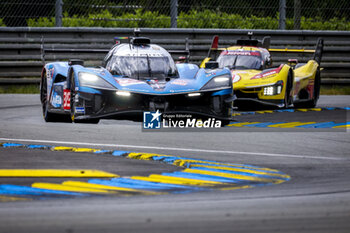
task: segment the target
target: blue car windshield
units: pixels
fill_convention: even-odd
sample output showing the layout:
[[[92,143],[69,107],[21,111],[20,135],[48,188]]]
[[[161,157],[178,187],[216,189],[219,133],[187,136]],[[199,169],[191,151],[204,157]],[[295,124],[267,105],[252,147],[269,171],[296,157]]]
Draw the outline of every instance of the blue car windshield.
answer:
[[[249,56],[243,55],[222,55],[217,59],[220,68],[228,67],[230,69],[254,69],[258,70],[262,69],[262,60],[260,56],[255,56],[247,55]]]
[[[168,78],[173,78],[177,76],[176,67],[174,61],[165,56],[153,56],[143,55],[141,56],[113,56],[109,62],[110,72],[116,75],[121,75],[130,78],[148,80],[153,79],[162,80]]]

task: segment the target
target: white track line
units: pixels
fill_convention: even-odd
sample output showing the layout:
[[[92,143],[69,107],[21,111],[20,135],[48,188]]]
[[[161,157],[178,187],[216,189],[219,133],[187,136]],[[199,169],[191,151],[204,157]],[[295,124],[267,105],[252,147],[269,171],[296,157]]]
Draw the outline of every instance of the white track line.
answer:
[[[198,152],[209,153],[232,154],[256,155],[261,156],[282,157],[310,159],[335,160],[347,160],[349,159],[341,158],[328,157],[312,156],[303,155],[283,154],[268,153],[250,152],[227,151],[217,150],[198,149],[192,148],[175,148],[169,147],[147,146],[130,145],[114,144],[88,143],[82,142],[55,141],[49,140],[21,139],[0,138],[1,141],[22,142],[37,143],[48,143],[64,145],[71,145],[90,146],[88,147],[94,146],[98,146],[120,148],[126,148],[149,149],[159,150],[180,151]]]

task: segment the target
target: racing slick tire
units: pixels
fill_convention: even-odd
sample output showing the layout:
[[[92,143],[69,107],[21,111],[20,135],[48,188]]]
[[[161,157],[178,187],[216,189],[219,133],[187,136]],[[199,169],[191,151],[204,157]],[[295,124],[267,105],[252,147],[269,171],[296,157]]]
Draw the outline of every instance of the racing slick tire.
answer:
[[[47,93],[47,86],[46,71],[45,71],[41,80],[40,93],[40,98],[42,106],[43,116],[45,122],[70,122],[70,118],[65,115],[52,113],[48,111],[48,107],[49,103]]]
[[[96,118],[92,119],[76,119],[75,113],[74,108],[75,110],[75,100],[76,92],[75,87],[74,76],[75,75],[71,74],[70,81],[70,89],[71,95],[70,93],[71,100],[70,98],[71,107],[70,118],[72,122],[77,123],[97,124],[98,124],[100,119]]]
[[[293,87],[294,79],[294,73],[292,69],[290,69],[288,73],[288,75],[286,83],[286,88],[284,100],[284,108],[288,108],[291,104],[292,105],[293,100],[291,92]]]
[[[316,72],[314,83],[313,96],[313,97],[311,100],[303,102],[297,103],[294,104],[294,107],[299,108],[314,108],[317,104],[318,98],[319,100],[320,90],[321,79],[320,76],[320,72],[319,67]]]
[[[222,124],[221,127],[223,127],[228,125],[232,122],[229,120],[221,120]]]

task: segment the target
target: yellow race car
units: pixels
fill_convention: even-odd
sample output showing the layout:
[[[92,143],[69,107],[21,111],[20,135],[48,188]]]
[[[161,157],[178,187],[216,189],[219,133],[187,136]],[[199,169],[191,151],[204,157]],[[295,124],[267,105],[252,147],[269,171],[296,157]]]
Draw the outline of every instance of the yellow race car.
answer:
[[[220,68],[227,67],[231,70],[233,82],[234,93],[236,97],[234,104],[238,107],[252,107],[253,104],[274,106],[281,108],[295,106],[293,107],[304,108],[315,107],[319,98],[320,88],[320,64],[322,56],[324,40],[319,37],[315,50],[295,49],[275,49],[269,48],[270,42],[270,37],[266,37],[261,41],[252,39],[250,34],[249,39],[243,39],[237,40],[237,45],[226,48],[218,48],[218,36],[214,36],[212,44],[207,56],[201,64],[201,67],[213,68],[220,67]],[[314,53],[313,59],[305,63],[300,63],[295,59],[289,59],[287,64],[282,64],[277,67],[273,67],[270,52],[305,53]]]

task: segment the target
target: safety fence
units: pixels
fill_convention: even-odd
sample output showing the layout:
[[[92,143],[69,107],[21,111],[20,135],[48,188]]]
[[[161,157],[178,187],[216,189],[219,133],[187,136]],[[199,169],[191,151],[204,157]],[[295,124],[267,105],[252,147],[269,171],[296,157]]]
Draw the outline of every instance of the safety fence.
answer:
[[[86,65],[100,66],[106,53],[98,53],[94,50],[101,49],[105,50],[111,48],[115,42],[115,37],[123,37],[132,36],[134,29],[128,28],[28,28],[17,28],[5,27],[0,29],[0,83],[19,83],[38,82],[43,64],[41,60],[41,49],[43,37],[45,48],[58,49],[88,49],[92,52],[53,52],[45,55],[46,62],[59,60],[78,59],[85,60]],[[325,43],[323,59],[321,64],[322,70],[321,75],[323,84],[350,84],[350,32],[322,31],[310,31],[262,30],[232,30],[224,29],[220,30],[210,29],[156,29],[141,29],[141,35],[151,38],[152,42],[160,45],[169,50],[184,50],[186,39],[189,43],[190,57],[190,62],[198,64],[206,57],[213,35],[220,36],[219,47],[227,47],[234,44],[237,39],[246,37],[248,32],[252,31],[255,38],[261,39],[265,36],[271,36],[271,48],[295,48],[314,49],[316,41],[320,37],[324,38]],[[311,59],[312,54],[289,54],[281,53],[272,53],[274,65],[287,62],[288,58],[297,58],[301,63]],[[177,59],[179,55],[174,55],[174,59]],[[30,80],[26,77],[36,77]]]
[[[0,3],[0,26],[15,27],[51,27],[55,26],[74,27],[132,27],[165,28],[170,27],[177,28],[199,28],[272,29],[332,30],[350,30],[350,0],[311,0],[305,1],[297,0],[208,0],[93,0],[3,0]]]

